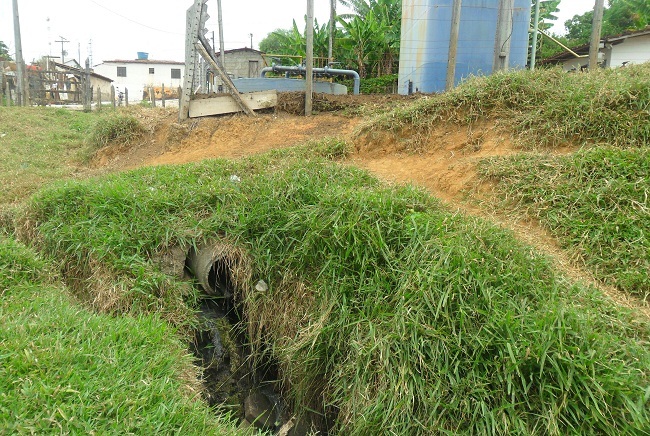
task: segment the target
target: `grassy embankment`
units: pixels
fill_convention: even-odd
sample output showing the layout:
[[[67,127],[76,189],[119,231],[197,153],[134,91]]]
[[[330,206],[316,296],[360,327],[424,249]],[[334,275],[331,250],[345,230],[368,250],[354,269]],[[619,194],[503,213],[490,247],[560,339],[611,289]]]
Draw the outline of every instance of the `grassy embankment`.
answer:
[[[268,343],[296,407],[309,406],[325,411],[341,434],[421,433],[540,434],[638,434],[650,430],[650,329],[591,290],[568,284],[545,259],[501,229],[448,211],[425,193],[411,188],[388,188],[364,172],[340,166],[318,156],[338,157],[344,152],[340,143],[331,142],[235,162],[213,161],[184,166],[152,168],[81,182],[65,182],[41,191],[15,216],[20,236],[52,259],[75,294],[90,303],[95,302],[115,318],[164,320],[172,329],[192,324],[193,291],[161,271],[155,257],[170,247],[218,237],[247,252],[253,267],[251,283],[241,283],[237,294],[248,319],[252,343]],[[267,292],[253,292],[255,282],[262,277],[271,286]],[[49,386],[61,385],[52,377]],[[522,82],[516,73],[511,81]]]
[[[45,433],[132,433],[236,434],[236,427],[224,417],[218,418],[200,399],[200,390],[192,360],[188,355],[185,338],[172,326],[155,313],[135,315],[131,317],[98,314],[82,306],[61,282],[54,263],[16,240],[12,220],[21,217],[15,205],[40,187],[60,178],[75,176],[77,166],[87,159],[95,144],[102,144],[106,135],[120,133],[118,129],[105,129],[117,120],[108,113],[101,115],[55,109],[0,108],[0,178],[0,202],[3,212],[0,228],[0,367],[0,433],[14,434]],[[123,125],[132,121],[130,116],[120,116]]]
[[[269,344],[297,408],[307,405],[326,412],[342,434],[466,432],[485,433],[607,433],[633,432],[649,428],[650,350],[646,341],[650,330],[590,291],[567,284],[551,268],[548,262],[508,234],[484,222],[453,214],[423,192],[409,188],[388,188],[363,171],[342,167],[316,155],[339,155],[341,144],[332,141],[333,152],[325,145],[274,153],[237,162],[213,161],[183,166],[150,168],[90,181],[61,184],[38,193],[29,203],[25,222],[33,233],[32,242],[58,260],[79,294],[94,291],[97,276],[112,284],[112,306],[103,306],[107,311],[157,314],[182,326],[187,320],[187,298],[180,298],[183,287],[159,270],[155,255],[174,246],[219,237],[248,254],[253,268],[250,283],[240,283],[237,296],[246,315],[253,344]],[[267,292],[253,291],[256,280],[263,279],[271,286]]]
[[[589,74],[569,74],[556,70],[541,70],[473,79],[450,93],[433,97],[383,115],[365,126],[365,131],[378,130],[397,132],[410,130],[416,148],[424,145],[419,140],[439,122],[472,123],[485,120],[494,120],[507,131],[512,132],[523,151],[532,149],[538,154],[528,153],[513,157],[489,159],[479,167],[482,177],[496,182],[496,197],[504,199],[501,206],[536,218],[555,235],[562,245],[570,250],[590,268],[596,277],[646,300],[650,294],[650,210],[648,181],[650,177],[650,63],[622,69],[600,71]],[[541,155],[559,145],[581,145],[584,150],[567,156]]]

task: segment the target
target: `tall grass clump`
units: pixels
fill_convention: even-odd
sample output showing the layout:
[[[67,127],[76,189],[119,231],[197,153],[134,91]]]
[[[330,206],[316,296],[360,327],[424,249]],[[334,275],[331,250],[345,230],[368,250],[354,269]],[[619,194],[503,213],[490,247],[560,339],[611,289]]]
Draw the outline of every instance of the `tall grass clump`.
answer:
[[[100,148],[113,143],[118,143],[122,145],[128,145],[142,138],[146,131],[146,129],[139,119],[131,114],[119,112],[98,119],[90,136],[90,143],[96,148]]]
[[[380,115],[362,126],[359,134],[371,134],[375,131],[387,131],[399,135],[404,131],[417,138],[414,147],[421,147],[426,133],[441,123],[455,123],[470,124],[480,120],[498,120],[500,125],[515,133],[518,142],[530,146],[552,146],[570,143],[606,143],[617,147],[644,146],[650,144],[650,62],[629,68],[605,69],[587,73],[566,73],[559,69],[539,69],[495,74],[485,77],[471,77],[452,91],[420,99],[411,104]]]
[[[421,190],[387,187],[364,171],[340,166],[318,157],[304,159],[287,150],[235,162],[217,160],[181,166],[149,168],[90,181],[63,184],[40,192],[29,204],[24,223],[44,251],[60,260],[61,269],[85,271],[83,285],[90,288],[99,269],[138,288],[138,297],[172,305],[175,299],[160,300],[160,282],[146,278],[159,277],[154,254],[175,245],[222,237],[248,254],[253,268],[250,284],[242,283],[235,293],[247,323],[251,343],[259,353],[272,353],[288,396],[297,412],[313,409],[322,413],[332,432],[343,434],[419,434],[454,433],[495,434],[635,434],[649,429],[650,357],[647,325],[639,324],[588,290],[569,285],[556,275],[547,261],[506,232],[481,221],[450,212]],[[269,286],[268,291],[255,291],[255,283],[262,278]]]
[[[31,250],[12,239],[0,237],[0,387],[0,434],[90,434],[94,433],[127,434],[137,433],[150,434],[239,434],[233,424],[214,416],[212,411],[199,400],[200,388],[196,383],[195,370],[176,332],[156,316],[116,317],[94,314],[74,303],[63,289],[47,280],[47,264]]]
[[[650,205],[649,200],[650,152],[647,148],[624,150],[598,147],[594,149],[584,150],[568,156],[521,156],[486,160],[480,166],[480,172],[483,177],[497,182],[497,188],[507,200],[507,206],[523,212],[541,221],[564,245],[577,253],[599,278],[625,291],[647,300],[650,295],[650,239]]]

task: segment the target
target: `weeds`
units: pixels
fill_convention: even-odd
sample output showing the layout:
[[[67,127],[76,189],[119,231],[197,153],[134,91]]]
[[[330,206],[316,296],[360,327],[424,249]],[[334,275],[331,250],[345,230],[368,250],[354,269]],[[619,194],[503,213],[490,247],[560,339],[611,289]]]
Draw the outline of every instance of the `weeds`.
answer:
[[[226,416],[214,417],[211,410],[198,399],[200,392],[192,362],[174,330],[156,316],[120,317],[93,314],[70,301],[62,288],[42,281],[48,266],[29,249],[10,239],[0,238],[0,284],[2,291],[0,302],[0,386],[0,432],[9,434],[90,433],[186,433],[241,434]]]
[[[577,253],[599,278],[625,291],[647,300],[650,295],[650,281],[648,273],[650,269],[650,210],[648,181],[650,177],[650,153],[648,149],[619,150],[614,148],[597,148],[581,151],[572,156],[544,157],[538,155],[490,159],[481,164],[480,173],[484,177],[498,182],[497,188],[507,200],[505,204],[541,221],[565,246]]]
[[[128,145],[142,138],[146,131],[144,127],[137,118],[129,114],[118,113],[109,115],[105,118],[98,119],[93,129],[90,139],[91,144],[96,148],[100,148],[114,142]]]
[[[0,189],[0,203],[15,202],[26,198],[41,186],[55,180],[72,176],[76,173],[74,165],[83,161],[86,154],[85,140],[91,129],[96,115],[62,109],[40,108],[0,107],[0,171],[2,182],[2,189]]]
[[[427,133],[440,123],[452,123],[469,124],[484,118],[498,120],[501,126],[516,134],[519,142],[524,145],[538,147],[551,147],[568,143],[584,144],[605,143],[618,147],[641,146],[650,144],[650,63],[622,69],[607,69],[585,74],[570,74],[557,69],[513,72],[470,78],[452,91],[420,99],[411,104],[380,115],[361,127],[359,135],[370,135],[377,130],[392,132],[398,136],[407,129],[410,136],[416,137],[411,147],[420,148],[424,146]]]
[[[334,430],[343,434],[415,433],[534,434],[639,433],[650,428],[647,391],[650,385],[649,326],[636,323],[589,290],[570,286],[555,275],[547,261],[507,233],[481,221],[451,213],[426,194],[412,188],[388,188],[363,171],[338,166],[318,157],[306,159],[286,150],[236,162],[214,161],[182,166],[149,168],[82,183],[67,183],[44,190],[31,200],[26,220],[36,224],[36,239],[45,252],[58,258],[62,267],[84,272],[81,283],[88,287],[95,277],[105,274],[121,285],[115,292],[125,294],[133,314],[160,312],[165,316],[185,313],[181,291],[155,267],[155,253],[177,244],[196,244],[219,235],[250,253],[253,264],[252,282],[236,290],[247,317],[253,344],[268,343],[297,411],[314,405],[334,423]],[[270,285],[267,292],[254,292],[254,283],[262,278]]]

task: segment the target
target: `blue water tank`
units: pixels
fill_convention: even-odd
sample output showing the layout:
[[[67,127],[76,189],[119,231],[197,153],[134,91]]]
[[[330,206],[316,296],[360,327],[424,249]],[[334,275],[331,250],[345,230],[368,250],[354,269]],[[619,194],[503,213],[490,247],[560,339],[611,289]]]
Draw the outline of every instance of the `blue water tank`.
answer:
[[[149,55],[149,53],[145,52],[137,52],[137,59],[140,60],[147,60]]]
[[[470,75],[487,75],[496,70],[495,65],[499,58],[507,60],[507,67],[513,69],[524,68],[527,62],[528,48],[528,34],[531,4],[531,0],[462,0],[455,78],[456,84]],[[399,94],[408,94],[412,92],[432,93],[445,90],[451,28],[451,21],[453,0],[403,0],[402,31],[400,53],[399,84]],[[497,35],[497,25],[500,16],[513,24],[506,23],[505,27],[508,31],[504,38]]]

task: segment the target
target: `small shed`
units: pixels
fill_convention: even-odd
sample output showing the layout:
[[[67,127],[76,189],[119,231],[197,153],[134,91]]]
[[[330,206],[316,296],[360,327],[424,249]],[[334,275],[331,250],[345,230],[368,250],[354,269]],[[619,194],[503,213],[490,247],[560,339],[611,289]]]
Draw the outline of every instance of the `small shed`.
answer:
[[[243,78],[255,78],[260,77],[262,69],[267,66],[262,52],[254,49],[245,47],[236,49],[224,50],[224,60],[223,64],[227,73],[234,79]],[[216,56],[218,62],[220,59],[220,52],[216,51]]]
[[[645,28],[640,30],[630,31],[619,35],[607,36],[601,39],[599,50],[599,63],[602,67],[609,68],[621,67],[630,64],[638,64],[650,61],[650,25]],[[572,51],[580,57],[577,57],[569,51],[565,51],[549,58],[542,60],[539,64],[554,65],[561,65],[565,71],[571,71],[585,69],[588,67],[588,58],[590,43],[572,48]]]

